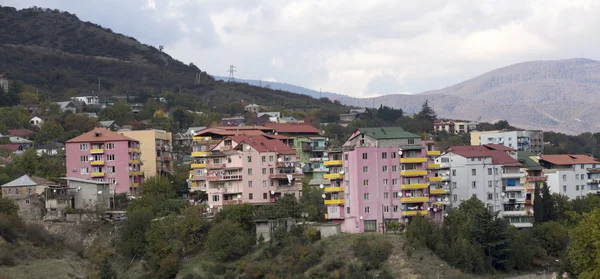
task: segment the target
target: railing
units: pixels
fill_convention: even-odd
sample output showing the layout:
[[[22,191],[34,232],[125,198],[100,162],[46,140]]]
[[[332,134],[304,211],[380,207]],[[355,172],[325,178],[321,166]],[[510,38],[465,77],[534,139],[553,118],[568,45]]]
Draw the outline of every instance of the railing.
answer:
[[[324,190],[324,192],[342,192],[344,191],[344,187],[325,187]]]
[[[323,151],[327,150],[327,147],[323,146],[319,146],[303,145],[302,148],[303,151]]]
[[[339,199],[335,200],[324,200],[324,204],[326,205],[343,204],[344,204],[344,200],[342,199]]]
[[[403,197],[401,198],[401,202],[406,203],[414,203],[427,202],[429,199],[429,197],[425,196],[421,197]]]
[[[131,164],[140,164],[140,160],[134,159],[136,160],[128,160],[128,163]]]
[[[102,160],[98,160],[97,161],[93,161],[92,160],[91,165],[104,165],[104,161]]]
[[[402,215],[405,216],[409,216],[424,215],[428,215],[428,210],[408,210],[406,211],[402,211]]]
[[[429,187],[426,185],[428,184],[422,184],[418,183],[420,184],[403,184],[401,185],[401,189],[421,189]]]
[[[430,189],[429,192],[430,195],[438,195],[445,194],[449,193],[449,189]]]
[[[442,166],[439,164],[428,164],[427,168],[430,169],[438,169]]]
[[[130,187],[139,187],[139,183],[130,183]]]
[[[242,175],[224,175],[220,176],[208,176],[207,175],[206,180],[211,181],[221,181],[236,180],[240,180],[242,179]]]
[[[92,154],[100,154],[104,153],[104,150],[102,149],[91,149],[90,152]]]
[[[420,157],[416,157],[414,158],[400,158],[400,162],[403,163],[422,163],[427,162],[428,159],[426,158]]]
[[[216,169],[225,168],[226,164],[220,163],[218,164],[206,164],[206,169]]]
[[[141,171],[130,171],[129,174],[131,176],[138,176],[143,175],[143,172]]]
[[[205,157],[210,155],[210,152],[208,151],[195,151],[197,152],[192,152],[192,157]]]
[[[302,187],[301,188],[301,184],[296,184],[292,185],[278,185],[276,188],[276,192],[281,192],[296,191],[300,191]]]
[[[438,182],[442,181],[442,177],[440,176],[436,177],[428,177],[428,181],[433,182]]]
[[[427,151],[427,156],[437,156],[441,155],[441,151],[437,150],[435,151]]]
[[[333,173],[335,174],[324,174],[323,177],[325,179],[342,179],[344,178],[344,174],[336,173],[338,174]]]
[[[141,153],[141,150],[136,148],[128,148],[128,152],[131,153]]]
[[[341,160],[328,160],[330,161],[325,161],[324,164],[325,166],[329,166],[342,165],[343,163],[343,161]]]
[[[224,205],[239,204],[243,202],[240,200],[223,200],[223,203]]]
[[[269,178],[274,179],[287,179],[288,177],[288,175],[292,175],[293,178],[297,178],[302,177],[305,175],[302,173],[281,173],[277,174],[271,174],[270,173]]]
[[[423,176],[428,174],[429,173],[425,170],[412,170],[408,171],[402,171],[401,174],[403,176]]]
[[[344,219],[345,212],[344,211],[343,207],[341,207],[337,206],[337,210],[335,213],[329,212],[329,208],[336,208],[336,207],[328,207],[327,213],[325,215],[325,219]]]
[[[526,178],[526,181],[529,182],[542,182],[547,180],[547,177],[545,176],[530,176]]]
[[[328,159],[328,157],[312,157],[308,159],[310,160],[308,161],[314,162],[327,161]]]
[[[194,136],[193,139],[194,142],[196,142],[196,145],[215,145],[220,143],[221,141],[222,140],[212,139],[209,137],[198,136]]]
[[[206,164],[202,163],[192,163],[191,166],[192,169],[201,168],[205,168],[206,166]]]
[[[104,175],[104,172],[92,172],[91,175],[91,177],[104,177],[105,173]]]
[[[299,160],[294,160],[292,161],[286,161],[278,162],[277,161],[276,166],[280,168],[283,167],[291,168],[295,167],[299,165]]]

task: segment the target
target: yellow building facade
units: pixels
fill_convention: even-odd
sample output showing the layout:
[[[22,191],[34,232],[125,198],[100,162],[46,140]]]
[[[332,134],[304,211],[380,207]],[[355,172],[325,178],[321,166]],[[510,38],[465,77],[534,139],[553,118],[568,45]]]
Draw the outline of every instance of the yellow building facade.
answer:
[[[161,130],[149,129],[151,130],[119,131],[120,134],[134,139],[140,141],[141,159],[141,170],[144,174],[146,178],[159,174],[173,173],[172,138],[172,133]]]

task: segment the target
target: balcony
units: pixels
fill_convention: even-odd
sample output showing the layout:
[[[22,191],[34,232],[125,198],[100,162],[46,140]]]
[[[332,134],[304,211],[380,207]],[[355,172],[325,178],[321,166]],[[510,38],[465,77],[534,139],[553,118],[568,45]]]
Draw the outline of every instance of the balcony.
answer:
[[[141,150],[136,148],[128,148],[128,152],[131,153],[141,153]]]
[[[309,161],[312,162],[316,162],[327,161],[328,159],[328,157],[313,157],[309,158]]]
[[[529,222],[525,222],[521,223],[509,223],[512,225],[516,228],[529,228],[533,227],[533,223]]]
[[[524,210],[513,210],[509,211],[504,211],[502,212],[502,216],[526,216],[528,215],[526,211]]]
[[[500,176],[504,179],[505,178],[520,178],[525,176],[525,174],[523,173],[518,172],[514,173],[502,173],[502,176]]]
[[[343,161],[341,160],[328,160],[330,161],[325,161],[324,164],[326,166],[333,166],[342,165],[343,163]]]
[[[290,192],[301,191],[302,187],[302,185],[297,183],[298,184],[288,185],[278,185],[276,188],[275,192],[281,193]]]
[[[344,187],[325,187],[324,190],[324,192],[342,192],[344,191]]]
[[[167,156],[163,156],[161,157],[157,157],[157,161],[159,161],[166,162],[174,160],[171,158],[173,157]]]
[[[342,199],[338,199],[336,200],[324,200],[324,204],[327,205],[344,204],[344,200]]]
[[[328,207],[328,211],[329,212],[325,214],[325,219],[343,219],[345,218],[345,214],[343,208],[344,207],[337,207],[337,209],[338,208],[337,212],[330,212],[329,208],[330,209],[332,207]],[[333,207],[334,208],[336,208],[336,207]]]
[[[401,175],[404,176],[424,176],[428,174],[429,173],[425,170],[409,170],[405,171],[401,171]]]
[[[90,152],[92,154],[103,154],[104,152],[104,150],[102,149],[91,149]]]
[[[216,145],[220,143],[222,141],[217,139],[212,139],[211,137],[199,136],[194,136],[193,139],[194,142],[196,142],[196,145]]]
[[[442,177],[428,177],[428,181],[433,182],[440,182],[442,181]]]
[[[423,189],[428,187],[428,185],[426,184],[402,184],[401,187],[401,189]]]
[[[202,163],[192,163],[191,166],[192,169],[203,168],[207,167],[206,166],[206,164]]]
[[[418,203],[427,202],[429,199],[429,197],[425,197],[427,196],[423,197],[402,197],[401,200],[402,203]]]
[[[220,164],[206,164],[205,168],[208,169],[218,169],[225,168],[226,166],[226,164],[218,163]]]
[[[437,156],[441,155],[441,151],[437,150],[435,151],[427,151],[427,156]]]
[[[428,159],[426,158],[416,157],[414,158],[400,158],[400,163],[423,163],[428,161]]]
[[[294,167],[299,165],[299,160],[289,160],[291,161],[286,161],[278,162],[276,163],[276,167],[281,168],[294,168]]]
[[[521,192],[526,190],[526,189],[524,185],[517,185],[513,186],[506,186],[504,190],[508,192],[515,192],[513,191]]]
[[[545,176],[530,176],[526,178],[526,181],[529,182],[543,182],[547,180],[547,177]]]
[[[231,175],[213,176],[208,176],[207,175],[206,180],[211,181],[227,181],[242,180],[242,175],[238,175],[240,174],[236,175]]]
[[[313,168],[306,166],[302,168],[302,172],[304,173],[321,172],[329,172],[329,169],[327,168]]]
[[[430,195],[440,195],[447,194],[451,191],[448,189],[430,189],[429,192]]]
[[[449,175],[445,175],[443,176],[442,177],[442,181],[449,181],[450,180],[450,176]]]
[[[287,179],[288,177],[288,175],[290,175],[294,178],[301,178],[305,175],[302,173],[281,173],[277,174],[270,174],[269,177],[271,179]]]
[[[139,183],[130,183],[130,187],[139,187]]]
[[[197,152],[192,152],[191,156],[194,157],[206,157],[210,155],[210,152],[208,151],[195,151]]]
[[[223,200],[223,205],[241,204],[243,202],[240,200]]]
[[[324,174],[323,177],[325,179],[342,179],[344,178],[344,174],[338,173],[336,173],[331,174]]]
[[[131,164],[135,165],[140,164],[140,160],[135,159],[133,160],[128,160],[128,163]]]
[[[446,163],[440,163],[440,168],[445,169],[447,169],[451,167],[450,163],[448,162],[444,162]]]
[[[442,166],[439,164],[428,164],[427,168],[430,169],[438,169]]]
[[[98,161],[93,161],[92,160],[91,165],[97,166],[104,165],[104,161],[102,160],[96,160]]]
[[[91,177],[95,177],[93,178],[100,177],[104,177],[105,173],[104,175],[104,172],[92,172],[91,175]]]
[[[402,215],[405,216],[409,216],[424,215],[428,215],[428,210],[411,210],[407,211],[402,211]]]
[[[320,152],[318,151],[323,151],[327,150],[327,147],[323,146],[316,146],[305,144],[303,144],[302,147],[302,151],[309,151],[307,152],[315,151]]]
[[[143,172],[141,171],[130,171],[129,174],[131,176],[139,176],[143,175]]]

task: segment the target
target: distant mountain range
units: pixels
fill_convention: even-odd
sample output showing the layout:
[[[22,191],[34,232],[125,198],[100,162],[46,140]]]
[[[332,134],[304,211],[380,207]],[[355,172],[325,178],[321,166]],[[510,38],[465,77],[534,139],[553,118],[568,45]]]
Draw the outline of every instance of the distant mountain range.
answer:
[[[339,94],[324,92],[320,96],[341,101],[344,104],[363,107],[376,107],[383,104],[403,109],[407,113],[414,113],[419,111],[424,101],[429,100],[439,117],[494,122],[500,120],[507,120],[513,125],[524,128],[550,130],[572,134],[587,132],[600,132],[600,61],[578,58],[552,61],[535,61],[516,64],[494,70],[455,85],[445,88],[412,95],[394,94],[371,98],[354,98]],[[319,97],[319,92],[301,87],[282,83],[272,83],[262,81],[263,85],[269,84],[272,88]],[[247,80],[248,83],[258,85],[258,81]]]
[[[348,96],[336,93],[326,92],[321,92],[303,87],[295,85],[285,83],[265,81],[260,80],[242,79],[235,78],[236,82],[246,83],[251,85],[265,87],[276,90],[280,90],[299,94],[308,95],[314,98],[319,98],[324,97],[332,99],[337,100],[344,98],[349,98]],[[230,79],[228,77],[218,76],[211,76],[216,80],[228,81]]]

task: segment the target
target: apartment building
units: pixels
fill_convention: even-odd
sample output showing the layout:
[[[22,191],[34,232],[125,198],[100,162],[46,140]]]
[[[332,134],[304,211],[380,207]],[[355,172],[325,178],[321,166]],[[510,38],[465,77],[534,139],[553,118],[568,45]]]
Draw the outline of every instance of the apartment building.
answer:
[[[124,193],[132,195],[137,195],[139,185],[143,182],[144,174],[141,170],[141,153],[139,141],[104,128],[96,128],[91,131],[69,140],[65,143],[67,175],[69,177],[100,181],[109,182],[111,189],[118,193]]]
[[[455,134],[468,133],[472,131],[477,129],[477,123],[470,122],[466,121],[448,120],[434,120],[434,131],[439,132],[444,131],[451,134]]]
[[[543,131],[539,130],[528,130],[524,131],[475,131],[470,133],[471,141],[471,145],[499,144],[519,151],[532,152],[538,154],[543,153],[544,144],[543,139]]]
[[[590,193],[597,193],[598,187],[598,182],[600,182],[600,172],[596,168],[600,166],[600,162],[592,157],[584,155],[556,154],[558,155],[539,155],[539,164],[544,167],[544,174],[547,178],[547,183],[550,188],[551,192],[567,196],[570,200],[583,197]]]
[[[141,155],[140,157],[142,162],[141,169],[145,177],[150,177],[156,175],[163,175],[173,172],[173,155],[172,134],[163,130],[148,129],[150,130],[137,130],[133,131],[127,130],[121,130],[117,133],[136,140],[140,142]]]
[[[411,216],[422,215],[429,215],[430,203],[427,165],[431,160],[427,158],[427,151],[419,136],[405,131],[399,127],[387,127],[383,128],[361,128],[355,131],[345,143],[341,149],[331,149],[328,153],[329,159],[326,163],[330,172],[323,177],[331,182],[324,187],[325,195],[324,203],[327,207],[327,214],[326,218],[335,223],[341,224],[342,231],[351,233],[374,232],[382,232],[385,222],[394,221],[407,221]],[[436,153],[432,148],[431,155]]]

